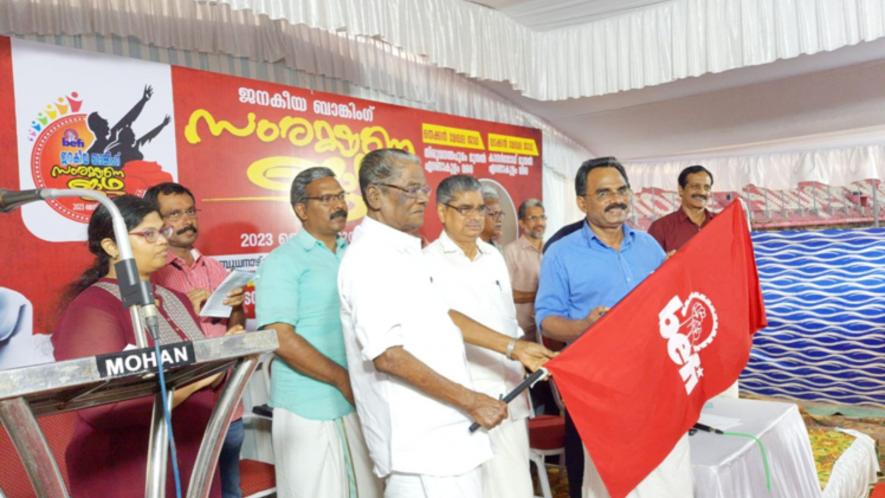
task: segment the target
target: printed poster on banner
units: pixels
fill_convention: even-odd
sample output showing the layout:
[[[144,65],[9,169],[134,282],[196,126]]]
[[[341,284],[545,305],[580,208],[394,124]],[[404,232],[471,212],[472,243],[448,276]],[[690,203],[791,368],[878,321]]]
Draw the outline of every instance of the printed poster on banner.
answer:
[[[172,70],[178,137],[177,148],[181,182],[193,190],[200,212],[201,250],[218,258],[228,268],[255,268],[260,258],[288,240],[301,229],[288,200],[292,179],[307,167],[322,166],[332,169],[346,194],[349,233],[368,213],[358,186],[359,164],[368,152],[380,148],[399,148],[415,154],[421,160],[429,187],[434,188],[445,178],[454,174],[472,174],[499,193],[504,214],[501,245],[518,238],[516,207],[527,198],[541,198],[542,139],[540,130],[433,112],[174,66]],[[442,228],[434,210],[428,208],[420,235],[429,241],[436,240]],[[432,194],[428,206],[435,205]]]
[[[20,188],[82,188],[102,191],[111,197],[126,194],[141,195],[152,184],[177,179],[172,85],[169,66],[125,58],[72,50],[16,39],[12,39],[12,54]],[[84,226],[98,203],[80,198],[64,198],[42,203],[32,203],[23,207],[22,214],[25,225],[32,234],[46,241],[57,242],[85,240],[86,232]]]

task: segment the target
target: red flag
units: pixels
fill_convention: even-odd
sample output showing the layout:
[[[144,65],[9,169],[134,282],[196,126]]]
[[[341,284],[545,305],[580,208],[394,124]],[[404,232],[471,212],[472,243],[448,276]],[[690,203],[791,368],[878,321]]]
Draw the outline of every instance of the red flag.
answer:
[[[545,365],[554,378],[583,442],[612,498],[624,497],[664,460],[676,443],[698,419],[704,403],[733,384],[748,361],[752,335],[767,324],[747,222],[739,202],[735,201],[555,359]]]

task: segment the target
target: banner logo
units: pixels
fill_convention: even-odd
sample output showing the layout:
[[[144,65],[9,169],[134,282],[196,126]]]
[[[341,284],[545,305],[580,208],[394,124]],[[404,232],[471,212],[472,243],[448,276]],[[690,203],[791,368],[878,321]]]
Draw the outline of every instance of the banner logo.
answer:
[[[126,194],[142,195],[153,184],[172,180],[172,176],[156,162],[145,159],[143,148],[157,137],[172,120],[168,116],[145,133],[139,135],[132,129],[153,94],[151,86],[145,86],[141,98],[136,101],[128,112],[112,123],[108,121],[101,110],[90,110],[77,91],[46,105],[30,124],[28,131],[30,140],[34,143],[31,153],[31,169],[35,187],[64,189],[79,188],[103,191],[110,196]],[[69,219],[86,224],[97,203],[83,199],[65,198],[48,201],[54,210]]]
[[[699,353],[714,341],[718,328],[718,318],[715,307],[708,297],[698,292],[692,292],[684,302],[675,294],[659,313],[659,332],[662,338],[666,340],[668,356],[679,367],[679,372],[688,395],[692,393],[703,373]]]

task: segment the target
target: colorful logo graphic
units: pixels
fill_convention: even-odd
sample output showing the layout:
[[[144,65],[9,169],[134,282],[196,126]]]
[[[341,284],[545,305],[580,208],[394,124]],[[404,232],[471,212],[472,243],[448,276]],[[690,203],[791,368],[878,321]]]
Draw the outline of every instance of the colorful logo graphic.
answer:
[[[157,162],[145,160],[142,148],[158,136],[171,121],[169,116],[141,137],[137,136],[132,127],[153,94],[152,88],[146,85],[141,97],[126,114],[112,126],[99,109],[87,113],[88,108],[76,91],[49,104],[32,121],[29,128],[29,139],[34,142],[31,154],[32,177],[37,188],[78,188],[102,191],[110,196],[126,194],[142,195],[151,185],[173,179]],[[86,223],[97,203],[83,199],[67,198],[48,201],[59,214],[77,222]]]

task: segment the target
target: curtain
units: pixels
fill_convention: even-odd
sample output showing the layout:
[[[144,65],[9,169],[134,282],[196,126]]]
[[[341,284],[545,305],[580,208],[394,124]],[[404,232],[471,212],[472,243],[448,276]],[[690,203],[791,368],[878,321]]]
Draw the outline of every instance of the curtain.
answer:
[[[204,0],[211,4],[230,6],[234,12],[250,12],[294,26],[305,25],[329,31],[376,37],[411,53],[420,54],[439,67],[447,67],[474,78],[510,82],[527,96],[544,101],[593,96],[646,87],[685,78],[826,51],[885,36],[884,0],[670,0],[579,25],[545,32],[533,31],[497,11],[470,2],[451,0],[303,0],[286,2],[275,0]]]
[[[0,0],[0,33],[62,35],[89,34],[132,36],[152,46],[224,54],[266,62],[280,62],[293,69],[331,77],[414,100],[427,96],[426,87],[409,85],[417,69],[401,60],[417,61],[475,79],[508,82],[527,96],[542,101],[602,95],[825,51],[881,38],[885,33],[885,0],[669,0],[583,24],[545,32],[533,31],[497,11],[461,0]],[[371,58],[373,63],[354,65]],[[304,52],[305,45],[316,47]]]

